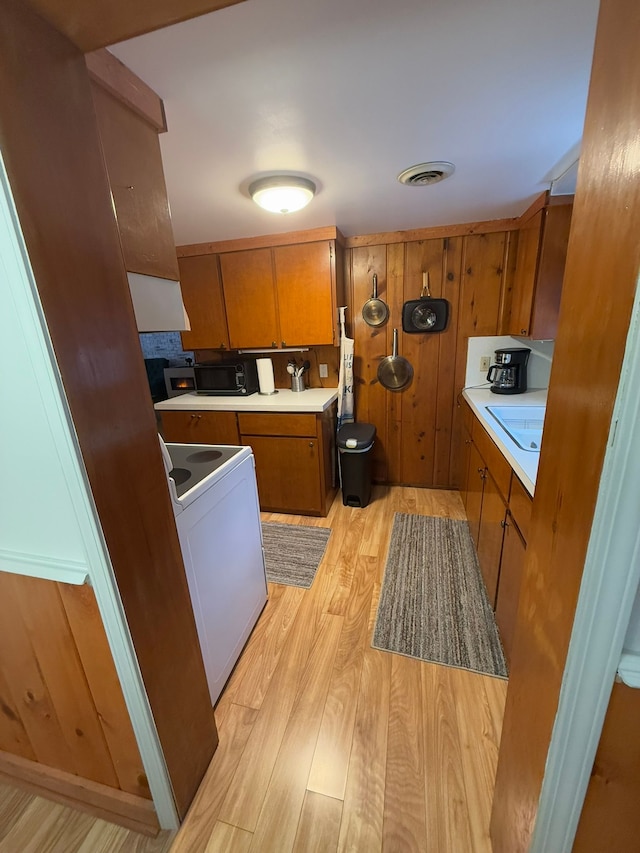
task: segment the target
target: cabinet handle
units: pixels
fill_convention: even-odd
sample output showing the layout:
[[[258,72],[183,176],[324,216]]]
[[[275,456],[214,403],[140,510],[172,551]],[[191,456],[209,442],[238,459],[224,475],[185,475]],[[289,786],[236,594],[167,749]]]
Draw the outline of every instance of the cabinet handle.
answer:
[[[471,439],[467,439],[463,442],[467,445],[469,445],[473,442],[472,441]]]
[[[285,341],[283,340],[281,343],[282,347],[285,348],[287,347],[285,346],[287,346]]]
[[[310,441],[309,443],[309,447],[312,448],[314,447],[314,443]]]
[[[505,519],[503,519],[500,523],[502,528],[505,529],[509,526],[510,526],[508,521]]]
[[[272,348],[277,348],[277,343],[276,341],[272,341],[271,344]]]
[[[220,349],[226,349],[226,346],[224,342],[221,342],[220,347]]]
[[[520,332],[521,335],[527,335],[528,333],[528,329],[521,329]]]
[[[202,415],[200,414],[198,414],[197,417],[197,419],[201,419]]]

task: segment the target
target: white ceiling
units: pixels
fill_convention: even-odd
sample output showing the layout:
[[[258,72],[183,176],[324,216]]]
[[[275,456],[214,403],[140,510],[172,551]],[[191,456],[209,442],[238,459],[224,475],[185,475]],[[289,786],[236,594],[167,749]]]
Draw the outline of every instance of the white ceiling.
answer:
[[[352,235],[517,216],[575,157],[582,130],[599,0],[248,0],[238,5],[119,44],[110,49],[164,99],[169,131],[160,138],[176,243],[202,242],[333,225]],[[284,217],[259,210],[245,190],[251,178],[284,170],[314,179],[318,194],[306,210]],[[450,160],[457,166],[454,175],[442,183],[422,188],[401,186],[395,179],[400,170],[427,160]]]

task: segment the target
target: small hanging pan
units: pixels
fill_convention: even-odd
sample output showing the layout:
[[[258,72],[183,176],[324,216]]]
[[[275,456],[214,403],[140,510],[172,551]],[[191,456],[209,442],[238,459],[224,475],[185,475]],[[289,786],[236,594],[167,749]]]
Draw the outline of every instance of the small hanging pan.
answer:
[[[420,333],[439,332],[445,329],[448,321],[449,311],[449,302],[445,299],[431,297],[429,283],[429,271],[423,273],[423,285],[420,299],[407,301],[403,304],[402,319],[403,331],[409,333]]]
[[[373,291],[372,296],[364,305],[362,311],[362,316],[365,322],[370,326],[375,327],[380,326],[385,323],[388,317],[389,311],[387,304],[382,300],[378,298],[377,283],[377,274],[373,273]]]
[[[413,377],[413,367],[407,359],[397,354],[398,342],[398,329],[393,329],[393,344],[392,355],[385,357],[379,365],[377,373],[378,379],[386,390],[396,391],[401,390],[409,385]]]

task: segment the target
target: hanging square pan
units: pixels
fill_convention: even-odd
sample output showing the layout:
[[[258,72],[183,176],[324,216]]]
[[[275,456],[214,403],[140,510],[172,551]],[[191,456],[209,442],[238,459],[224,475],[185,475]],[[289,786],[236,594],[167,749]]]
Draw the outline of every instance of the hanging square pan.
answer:
[[[449,315],[449,303],[446,299],[423,297],[416,300],[411,300],[404,303],[402,313],[402,328],[405,333],[425,333],[440,332],[446,329]]]

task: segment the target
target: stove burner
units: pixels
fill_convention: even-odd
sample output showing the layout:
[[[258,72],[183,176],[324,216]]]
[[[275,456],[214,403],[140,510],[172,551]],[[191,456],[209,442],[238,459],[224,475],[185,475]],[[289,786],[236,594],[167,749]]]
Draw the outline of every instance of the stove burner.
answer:
[[[174,481],[177,486],[181,485],[187,482],[192,476],[192,472],[187,469],[178,467],[171,470],[170,475]]]
[[[191,454],[186,457],[186,462],[206,462],[213,461],[220,458],[223,454],[219,451],[215,450],[205,450],[203,451],[199,451]]]

